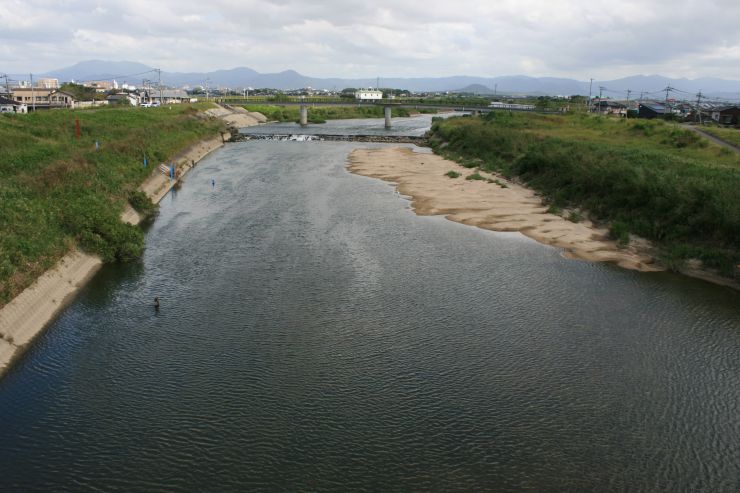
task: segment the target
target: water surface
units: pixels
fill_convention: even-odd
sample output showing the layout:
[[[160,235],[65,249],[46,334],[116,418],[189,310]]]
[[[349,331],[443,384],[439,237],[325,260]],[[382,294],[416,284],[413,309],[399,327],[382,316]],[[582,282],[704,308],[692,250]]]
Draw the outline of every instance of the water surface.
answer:
[[[344,165],[352,143],[251,141],[226,146],[199,163],[180,190],[163,199],[160,216],[147,233],[147,251],[139,264],[105,267],[0,384],[0,490],[247,491],[257,490],[464,491],[738,491],[740,484],[740,334],[738,294],[727,289],[668,274],[642,274],[606,265],[563,259],[559,251],[516,234],[493,233],[431,217],[417,217],[387,183],[347,173]],[[151,305],[155,295],[163,300],[159,313]]]

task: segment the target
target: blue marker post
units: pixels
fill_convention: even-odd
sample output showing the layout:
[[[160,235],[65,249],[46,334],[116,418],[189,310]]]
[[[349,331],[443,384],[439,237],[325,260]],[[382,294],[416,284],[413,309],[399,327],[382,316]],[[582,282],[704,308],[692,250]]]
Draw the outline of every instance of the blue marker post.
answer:
[[[143,166],[145,169],[148,165],[148,160],[146,156],[145,156],[143,160]]]
[[[99,148],[100,146],[98,141],[96,139],[95,143],[95,147],[96,151],[100,149]]]
[[[170,178],[173,179],[174,179],[175,173],[175,168],[174,164],[170,164]]]
[[[212,178],[211,180],[212,188],[215,188],[215,179]]]

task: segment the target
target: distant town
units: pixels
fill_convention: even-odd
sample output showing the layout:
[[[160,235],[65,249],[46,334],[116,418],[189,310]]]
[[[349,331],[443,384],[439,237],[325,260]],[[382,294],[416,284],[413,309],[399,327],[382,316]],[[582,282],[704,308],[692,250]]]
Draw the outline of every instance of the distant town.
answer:
[[[203,101],[228,102],[245,102],[368,103],[379,102],[455,104],[516,111],[542,111],[565,112],[580,110],[626,118],[660,118],[696,122],[714,122],[718,124],[737,126],[740,115],[740,104],[713,98],[703,98],[701,93],[689,97],[685,92],[668,86],[659,96],[655,93],[639,93],[639,97],[630,98],[632,91],[626,91],[625,97],[596,95],[563,95],[553,96],[480,93],[472,90],[425,92],[394,88],[344,88],[340,90],[317,89],[306,87],[289,90],[245,87],[238,88],[198,86],[170,87],[158,81],[145,79],[138,85],[111,80],[61,81],[56,78],[31,78],[27,80],[11,81],[6,77],[4,83],[0,79],[0,113],[27,113],[32,111],[63,108],[73,109],[112,105],[139,107],[143,108]]]

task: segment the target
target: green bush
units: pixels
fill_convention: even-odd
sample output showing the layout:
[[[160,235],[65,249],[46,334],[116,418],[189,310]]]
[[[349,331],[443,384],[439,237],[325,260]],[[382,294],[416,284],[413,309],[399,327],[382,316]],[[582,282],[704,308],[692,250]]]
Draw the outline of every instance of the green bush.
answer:
[[[451,178],[457,178],[461,176],[461,173],[451,170],[444,174],[448,177]]]

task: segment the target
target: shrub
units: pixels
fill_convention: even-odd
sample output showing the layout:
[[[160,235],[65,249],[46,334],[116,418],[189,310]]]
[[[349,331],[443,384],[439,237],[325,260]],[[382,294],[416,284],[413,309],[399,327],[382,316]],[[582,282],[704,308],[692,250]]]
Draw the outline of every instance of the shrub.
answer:
[[[485,178],[478,173],[477,172],[467,176],[465,179],[468,180],[485,180]]]
[[[451,170],[444,174],[448,177],[451,178],[457,178],[461,176],[461,173]]]
[[[623,247],[629,245],[629,228],[627,224],[621,221],[614,221],[610,226],[609,232],[612,239],[616,240],[619,246]]]

